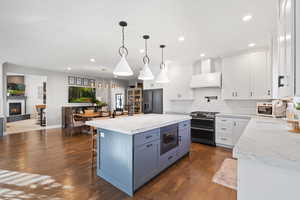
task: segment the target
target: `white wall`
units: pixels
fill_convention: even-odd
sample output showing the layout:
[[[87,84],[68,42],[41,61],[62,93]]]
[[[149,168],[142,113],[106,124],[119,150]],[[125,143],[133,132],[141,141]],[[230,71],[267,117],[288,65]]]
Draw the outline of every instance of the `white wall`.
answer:
[[[34,68],[25,67],[6,63],[4,66],[4,75],[8,72],[34,75],[47,76],[47,113],[46,111],[47,118],[47,126],[61,125],[61,107],[66,105],[70,105],[68,101],[68,76],[77,76],[73,74],[50,71]],[[97,77],[90,77],[78,75],[80,77],[96,79],[96,87],[100,81],[106,80],[107,83],[111,80]],[[107,92],[103,92],[104,98],[110,100],[110,88],[111,87],[107,88]],[[101,90],[96,89],[96,96],[101,96]],[[126,86],[129,83],[126,81],[122,81],[122,84]],[[79,106],[84,104],[78,104]],[[78,105],[74,104],[70,104],[72,105]]]
[[[35,105],[43,104],[43,95],[42,91],[43,87],[43,83],[47,81],[47,77],[45,76],[30,75],[26,74],[25,77],[25,86],[26,84],[25,93],[26,97],[27,95],[26,106],[26,114],[30,114],[31,115],[36,116],[36,112]]]
[[[192,90],[189,86],[192,74],[201,73],[201,65],[199,61],[195,61],[194,63],[187,63],[187,64],[175,62],[171,62],[167,65],[170,82],[166,84],[158,84],[153,81],[144,81],[144,88],[146,89],[163,88],[164,98],[164,112],[172,112],[189,113],[193,111],[210,111],[226,113],[247,114],[255,114],[256,101],[223,101],[221,98],[221,88],[201,88]],[[213,71],[221,71],[222,61],[221,59],[214,59],[213,62]],[[194,101],[169,101],[172,99],[177,99],[180,95],[183,100],[184,99],[194,98]],[[212,100],[208,103],[204,96],[218,96],[218,100]],[[151,68],[156,76],[160,68],[156,67],[157,68]]]

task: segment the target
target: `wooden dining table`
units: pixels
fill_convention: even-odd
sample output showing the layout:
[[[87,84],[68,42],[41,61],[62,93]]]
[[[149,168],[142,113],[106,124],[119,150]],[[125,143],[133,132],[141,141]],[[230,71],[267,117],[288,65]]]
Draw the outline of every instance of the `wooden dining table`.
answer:
[[[92,113],[85,113],[75,114],[80,117],[81,117],[87,121],[93,118],[101,117],[101,113],[99,112],[96,112]]]

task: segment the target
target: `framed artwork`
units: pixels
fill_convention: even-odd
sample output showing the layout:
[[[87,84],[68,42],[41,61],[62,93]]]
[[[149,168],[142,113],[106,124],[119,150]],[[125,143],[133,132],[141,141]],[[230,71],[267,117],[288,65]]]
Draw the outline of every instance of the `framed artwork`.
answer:
[[[96,86],[95,81],[96,80],[91,79],[87,80],[89,81],[89,86],[94,87]]]
[[[89,79],[85,78],[83,80],[83,85],[85,86],[89,86]]]
[[[74,85],[77,83],[75,82],[76,78],[74,77],[70,76],[69,75],[68,80],[69,85]]]
[[[82,85],[83,83],[83,82],[82,78],[77,77],[76,80],[76,85]]]

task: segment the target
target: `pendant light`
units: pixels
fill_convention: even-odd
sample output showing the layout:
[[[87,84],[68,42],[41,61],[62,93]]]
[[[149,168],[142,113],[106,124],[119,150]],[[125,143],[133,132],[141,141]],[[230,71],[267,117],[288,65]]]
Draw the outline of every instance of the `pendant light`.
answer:
[[[118,23],[122,28],[122,45],[119,49],[119,53],[121,57],[121,59],[115,68],[113,72],[114,75],[119,76],[129,76],[133,75],[133,71],[132,70],[128,64],[127,59],[126,61],[126,57],[128,54],[128,49],[125,47],[124,42],[124,29],[127,25],[127,22],[123,21],[122,21]]]
[[[143,80],[153,80],[154,78],[154,77],[149,67],[150,59],[148,56],[147,41],[150,37],[149,35],[144,35],[143,38],[145,41],[145,56],[143,58],[144,67],[143,68],[140,72],[138,79]]]
[[[163,51],[165,47],[165,45],[160,45],[160,47],[162,50],[162,61],[160,65],[160,72],[156,79],[156,82],[159,83],[168,83],[169,81],[166,70],[166,67],[164,61],[164,56]]]

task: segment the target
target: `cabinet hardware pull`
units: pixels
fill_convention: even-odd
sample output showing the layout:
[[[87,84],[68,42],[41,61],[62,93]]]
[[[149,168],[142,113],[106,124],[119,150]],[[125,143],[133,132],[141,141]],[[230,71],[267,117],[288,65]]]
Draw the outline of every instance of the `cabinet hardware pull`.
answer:
[[[269,89],[268,91],[268,95],[271,95],[271,91]]]
[[[152,135],[148,135],[147,137],[146,135],[146,139],[148,139],[152,137]]]
[[[221,130],[226,130],[226,128],[221,128]]]
[[[221,140],[227,140],[227,138],[221,138]]]
[[[169,158],[168,156],[168,160],[172,159],[173,157],[174,156],[170,156]]]
[[[152,144],[148,144],[146,147],[148,148],[152,146]]]

